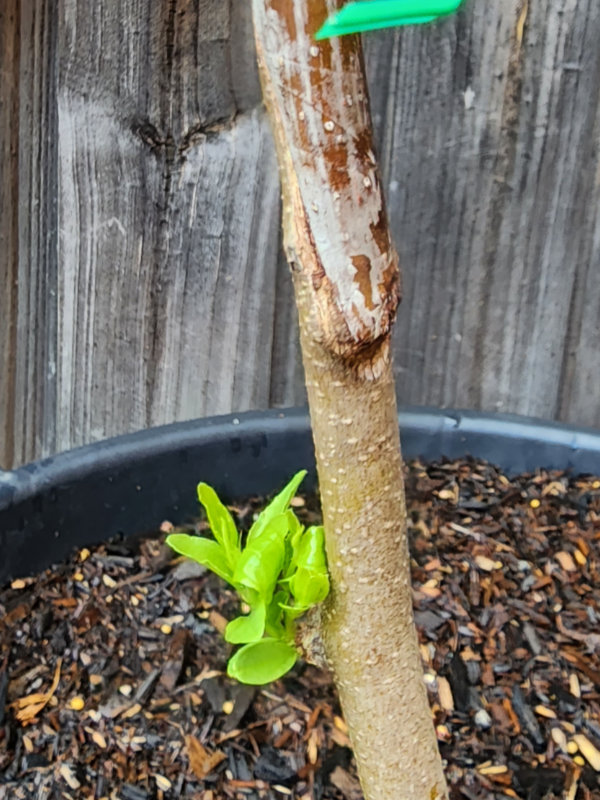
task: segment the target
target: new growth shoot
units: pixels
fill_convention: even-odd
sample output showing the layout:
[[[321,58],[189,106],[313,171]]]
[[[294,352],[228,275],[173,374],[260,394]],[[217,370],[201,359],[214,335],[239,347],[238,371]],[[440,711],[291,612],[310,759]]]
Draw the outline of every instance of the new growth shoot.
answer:
[[[204,483],[198,485],[198,497],[205,510],[214,539],[182,533],[170,534],[165,541],[177,552],[207,567],[235,588],[249,612],[229,621],[225,631],[225,641],[241,646],[228,662],[228,674],[242,683],[261,685],[276,680],[291,669],[299,655],[295,645],[295,621],[313,606],[323,601],[330,590],[324,544],[324,531],[320,525],[304,528],[290,507],[290,503],[306,473],[300,470],[260,514],[251,527],[243,543],[232,516],[211,487]]]

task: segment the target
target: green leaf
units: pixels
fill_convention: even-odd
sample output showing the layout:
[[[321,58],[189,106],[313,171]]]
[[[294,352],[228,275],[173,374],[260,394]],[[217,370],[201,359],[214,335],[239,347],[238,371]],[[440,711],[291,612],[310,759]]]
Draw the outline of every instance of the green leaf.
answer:
[[[247,541],[249,544],[254,538],[259,537],[267,524],[274,518],[282,514],[286,511],[300,484],[307,473],[306,469],[297,472],[294,476],[284,488],[261,513],[252,526],[248,534]]]
[[[278,639],[264,638],[259,641],[248,644],[239,649],[229,661],[227,671],[229,676],[245,684],[258,685],[264,685],[281,677],[291,669],[298,657],[296,649],[291,645]]]
[[[298,543],[304,531],[304,527],[300,522],[292,509],[288,509],[286,512],[288,523],[289,532],[286,541],[284,564],[282,565],[283,580],[289,578],[295,567],[295,561],[297,554],[297,549]]]
[[[298,566],[316,571],[327,571],[325,548],[324,530],[323,526],[310,526],[297,541],[296,548],[296,556],[295,561]]]
[[[282,621],[282,610],[290,600],[290,594],[288,590],[281,588],[276,592],[267,608],[265,628],[266,633],[271,637],[284,640],[289,638]]]
[[[258,593],[268,605],[271,599],[277,579],[281,571],[285,554],[285,541],[288,530],[288,522],[286,514],[282,514],[270,520],[260,535],[251,542],[247,543],[238,560],[234,573],[234,584],[242,594],[244,589],[250,589]]]
[[[182,533],[169,534],[165,543],[178,553],[187,557],[205,566],[228,582],[232,584],[232,572],[224,550],[217,542],[198,536],[193,536]]]
[[[261,639],[265,631],[266,611],[265,603],[260,597],[248,615],[238,617],[229,622],[225,630],[225,640],[233,644],[243,644],[253,642]]]
[[[229,511],[223,504],[212,487],[204,483],[199,483],[197,489],[198,499],[205,509],[211,530],[217,541],[223,548],[230,566],[233,571],[240,552],[239,537],[235,523]]]
[[[300,567],[293,577],[290,583],[294,600],[294,607],[305,610],[323,601],[327,596],[329,592],[329,581],[327,573],[317,573]]]
[[[295,561],[297,568],[289,582],[289,586],[294,599],[294,605],[305,610],[311,606],[321,602],[325,599],[329,591],[329,581],[327,569],[324,539],[324,530],[322,526],[312,526],[305,531],[297,544]]]

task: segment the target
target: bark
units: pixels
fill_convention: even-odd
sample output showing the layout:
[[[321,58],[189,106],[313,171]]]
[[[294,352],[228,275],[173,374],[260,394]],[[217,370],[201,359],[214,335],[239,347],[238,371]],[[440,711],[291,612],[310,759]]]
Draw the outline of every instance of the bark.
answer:
[[[413,619],[402,470],[389,340],[399,296],[398,260],[389,233],[372,141],[371,124],[359,37],[346,37],[316,44],[312,37],[328,13],[324,0],[253,0],[255,32],[263,93],[274,131],[282,181],[285,251],[293,273],[308,394],[321,490],[332,593],[323,615],[323,635],[327,658],[333,671],[351,737],[366,800],[431,800],[448,797],[426,694]]]

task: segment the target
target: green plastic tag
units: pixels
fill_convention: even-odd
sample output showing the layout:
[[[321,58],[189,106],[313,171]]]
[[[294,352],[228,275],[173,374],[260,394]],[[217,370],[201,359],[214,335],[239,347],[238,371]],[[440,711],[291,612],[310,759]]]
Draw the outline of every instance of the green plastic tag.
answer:
[[[463,0],[362,0],[358,2],[349,3],[328,19],[317,33],[315,39],[320,40],[334,36],[404,25],[419,24],[430,22],[440,17],[451,14],[457,10]]]

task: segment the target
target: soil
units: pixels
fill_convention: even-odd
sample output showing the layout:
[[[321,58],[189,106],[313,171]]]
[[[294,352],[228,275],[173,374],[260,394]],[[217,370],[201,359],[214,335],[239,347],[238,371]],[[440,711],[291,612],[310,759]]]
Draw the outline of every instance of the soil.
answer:
[[[159,537],[141,542],[114,542],[75,554],[72,559],[33,578],[18,579],[0,591],[0,800],[101,800],[247,799],[354,800],[361,799],[346,729],[329,674],[301,663],[284,679],[260,689],[236,684],[223,675],[229,650],[220,633],[237,608],[236,598],[215,576],[173,556],[163,544]],[[600,800],[600,479],[545,472],[510,479],[484,462],[459,461],[426,465],[412,463],[407,470],[414,604],[431,706],[453,798]],[[295,498],[296,511],[311,523],[318,518],[316,498]],[[259,501],[234,507],[242,526],[249,526]]]

